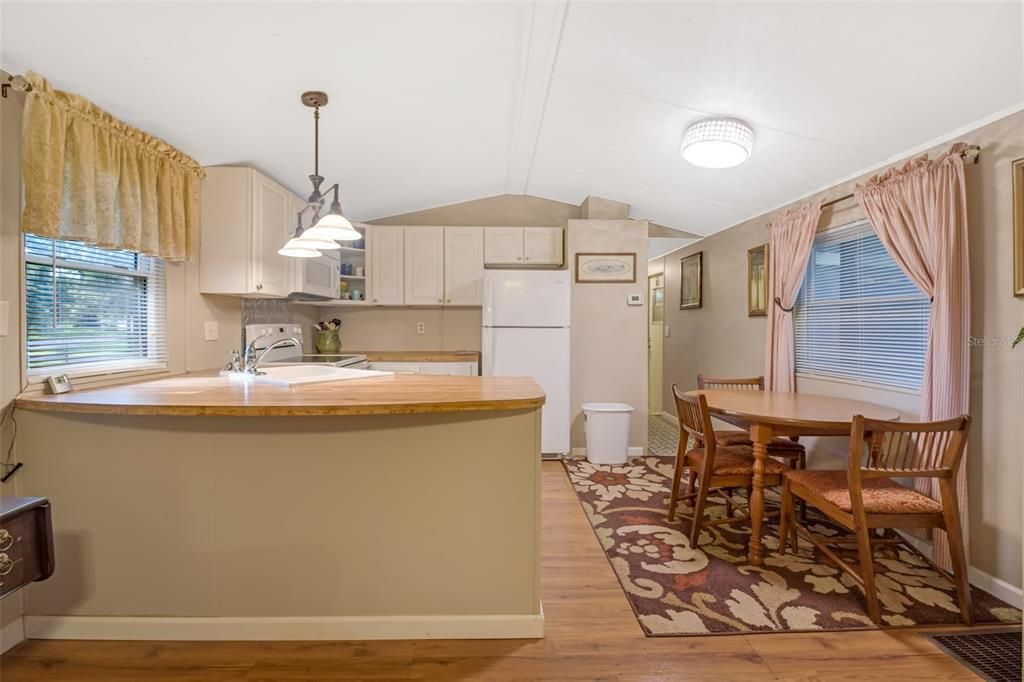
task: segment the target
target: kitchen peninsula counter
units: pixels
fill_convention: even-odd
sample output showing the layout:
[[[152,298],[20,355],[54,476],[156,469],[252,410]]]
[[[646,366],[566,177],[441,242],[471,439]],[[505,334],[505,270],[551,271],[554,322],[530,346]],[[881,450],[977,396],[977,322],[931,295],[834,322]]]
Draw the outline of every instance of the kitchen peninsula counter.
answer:
[[[529,409],[542,406],[546,397],[534,380],[529,378],[470,377],[407,375],[305,384],[289,388],[262,383],[233,381],[214,372],[207,372],[86,390],[57,395],[23,396],[16,401],[19,409],[73,413],[166,416],[323,416],[406,414]]]
[[[48,496],[53,509],[56,569],[52,577],[25,590],[24,622],[28,638],[221,640],[487,638],[535,638],[544,635],[540,593],[540,441],[543,392],[531,379],[405,375],[284,387],[234,382],[210,372],[48,396],[18,399],[16,455],[25,466],[18,473],[19,494]]]

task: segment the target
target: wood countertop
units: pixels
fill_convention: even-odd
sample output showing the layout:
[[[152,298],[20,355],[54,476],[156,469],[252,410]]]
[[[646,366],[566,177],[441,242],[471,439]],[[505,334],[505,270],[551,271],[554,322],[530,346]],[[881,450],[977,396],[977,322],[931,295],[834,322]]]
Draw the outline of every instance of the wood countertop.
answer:
[[[404,375],[308,384],[288,388],[266,384],[234,382],[213,372],[204,372],[111,387],[80,390],[60,395],[22,396],[17,399],[16,406],[22,409],[74,413],[167,416],[312,416],[404,414],[531,409],[544,405],[546,395],[533,379],[525,378]]]
[[[368,361],[389,362],[480,362],[480,351],[426,351],[422,350],[404,351],[367,351],[346,349],[339,351],[348,354],[366,355]]]

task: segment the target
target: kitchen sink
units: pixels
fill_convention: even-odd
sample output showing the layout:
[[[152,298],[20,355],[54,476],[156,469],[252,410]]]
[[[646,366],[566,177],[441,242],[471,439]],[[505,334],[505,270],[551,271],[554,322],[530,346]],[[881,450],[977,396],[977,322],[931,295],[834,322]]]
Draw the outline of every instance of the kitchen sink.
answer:
[[[370,378],[388,376],[392,376],[394,372],[368,370],[310,364],[267,367],[260,368],[263,374],[253,376],[240,375],[256,383],[263,383],[287,387],[305,384]]]

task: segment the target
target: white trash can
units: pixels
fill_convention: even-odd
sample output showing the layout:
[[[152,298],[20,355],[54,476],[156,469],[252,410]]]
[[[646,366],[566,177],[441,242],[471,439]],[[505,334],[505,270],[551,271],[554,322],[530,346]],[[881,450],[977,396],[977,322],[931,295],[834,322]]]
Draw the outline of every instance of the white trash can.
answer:
[[[634,408],[630,405],[622,403],[586,403],[582,405],[585,423],[586,456],[588,461],[595,464],[625,464],[628,460],[628,445],[631,415]]]

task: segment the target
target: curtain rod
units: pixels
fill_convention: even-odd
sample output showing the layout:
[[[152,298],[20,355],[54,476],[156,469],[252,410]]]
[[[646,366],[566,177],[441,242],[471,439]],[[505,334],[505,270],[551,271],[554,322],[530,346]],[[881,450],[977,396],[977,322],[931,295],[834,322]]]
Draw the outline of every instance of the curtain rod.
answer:
[[[13,75],[3,70],[0,70],[0,97],[7,98],[9,88],[13,87],[17,90],[30,93],[33,89],[32,85],[21,75]]]
[[[980,161],[980,147],[976,145],[970,145],[960,152],[960,156],[971,161],[976,164]],[[850,193],[822,203],[821,208],[823,209],[853,198],[857,195]],[[769,223],[765,226],[770,229],[773,223]]]

